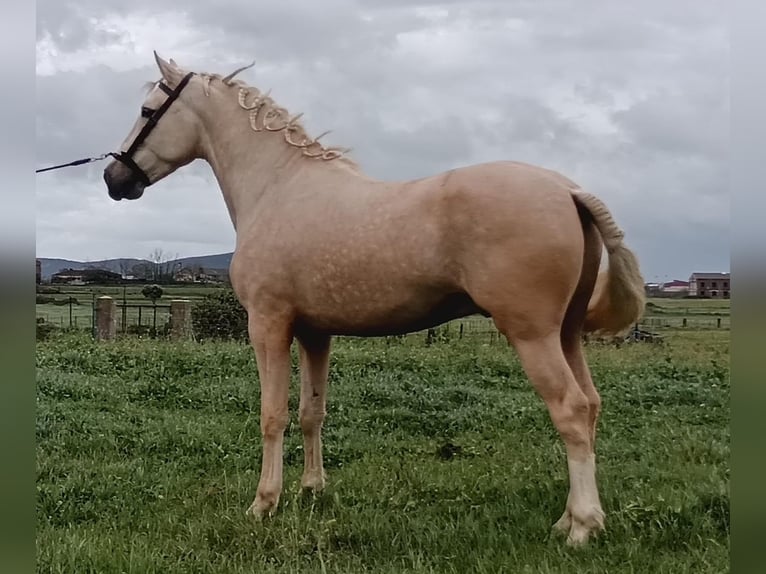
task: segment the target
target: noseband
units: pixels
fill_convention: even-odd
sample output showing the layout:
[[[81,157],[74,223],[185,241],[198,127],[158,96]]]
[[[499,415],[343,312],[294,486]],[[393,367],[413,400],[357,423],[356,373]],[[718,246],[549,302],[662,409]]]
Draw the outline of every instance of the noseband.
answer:
[[[111,153],[112,157],[121,162],[131,169],[136,176],[148,187],[151,183],[146,174],[137,164],[133,158],[134,154],[155,127],[160,119],[179,96],[181,92],[195,73],[191,72],[186,75],[179,83],[175,89],[171,89],[165,84],[161,82],[158,85],[160,89],[166,93],[168,97],[162,105],[155,111],[147,110],[150,114],[145,124],[126,152]]]

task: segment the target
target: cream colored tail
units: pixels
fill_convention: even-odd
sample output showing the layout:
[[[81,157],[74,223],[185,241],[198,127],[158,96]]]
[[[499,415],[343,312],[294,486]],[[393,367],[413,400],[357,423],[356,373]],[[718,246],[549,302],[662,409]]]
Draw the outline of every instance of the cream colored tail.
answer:
[[[589,303],[583,331],[593,333],[618,335],[623,333],[639,320],[645,310],[645,293],[644,282],[636,255],[623,243],[624,233],[618,226],[605,204],[597,197],[581,190],[572,191],[574,200],[590,212],[599,231],[608,254],[608,269],[599,273],[594,290]]]

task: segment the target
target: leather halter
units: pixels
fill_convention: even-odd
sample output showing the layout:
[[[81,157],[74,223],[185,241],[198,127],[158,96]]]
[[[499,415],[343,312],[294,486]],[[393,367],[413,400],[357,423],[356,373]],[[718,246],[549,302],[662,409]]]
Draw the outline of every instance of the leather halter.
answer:
[[[171,89],[165,84],[161,82],[157,86],[169,96],[162,105],[148,117],[147,121],[126,152],[111,153],[110,155],[130,168],[139,179],[147,186],[152,184],[145,172],[138,165],[133,158],[134,154],[154,128],[160,119],[179,96],[181,92],[195,73],[190,72],[181,80],[175,89]]]

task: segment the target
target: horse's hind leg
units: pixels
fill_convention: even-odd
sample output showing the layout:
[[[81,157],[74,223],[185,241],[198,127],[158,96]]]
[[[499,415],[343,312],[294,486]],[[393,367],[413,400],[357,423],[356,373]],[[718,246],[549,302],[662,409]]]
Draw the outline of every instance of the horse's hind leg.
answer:
[[[559,526],[568,528],[568,543],[579,544],[587,541],[591,533],[603,528],[604,515],[601,507],[595,474],[596,470],[591,438],[592,428],[590,401],[578,382],[565,357],[558,331],[544,336],[511,340],[518,353],[524,369],[530,381],[547,406],[552,421],[563,440],[566,447],[570,486],[566,510]]]
[[[584,354],[582,338],[582,328],[600,264],[601,242],[598,232],[587,219],[583,226],[585,245],[582,273],[578,285],[567,310],[561,330],[561,344],[567,362],[580,388],[588,400],[590,450],[595,459],[596,428],[601,405],[600,396],[595,386]],[[568,502],[561,517],[554,525],[554,529],[567,534],[572,526]]]
[[[567,359],[561,337],[574,293],[581,288],[585,248],[582,219],[572,211],[568,215],[561,204],[561,216],[557,218],[555,227],[535,234],[532,228],[524,237],[518,229],[508,244],[497,241],[465,258],[463,279],[466,291],[477,305],[491,315],[497,327],[516,350],[529,380],[546,405],[553,423],[566,447],[570,486],[566,509],[569,544],[585,543],[592,533],[602,528],[604,519],[596,483],[595,462],[592,447],[592,429],[591,402]],[[556,205],[552,197],[549,211]]]
[[[325,475],[323,467],[321,433],[326,411],[326,394],[329,364],[330,337],[321,335],[299,337],[300,349],[300,368],[301,386],[299,412],[300,423],[304,438],[304,470],[301,484],[303,488],[318,491],[325,487]]]

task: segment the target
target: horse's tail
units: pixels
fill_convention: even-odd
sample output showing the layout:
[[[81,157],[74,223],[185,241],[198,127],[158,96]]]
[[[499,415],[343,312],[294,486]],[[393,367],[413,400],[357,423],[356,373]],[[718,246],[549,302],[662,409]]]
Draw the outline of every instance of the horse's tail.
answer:
[[[578,189],[572,192],[573,199],[590,213],[600,234],[608,254],[608,269],[599,273],[588,307],[583,330],[587,332],[618,335],[624,332],[642,316],[645,306],[645,295],[644,282],[636,255],[623,243],[624,233],[618,226],[605,204],[596,196]]]

